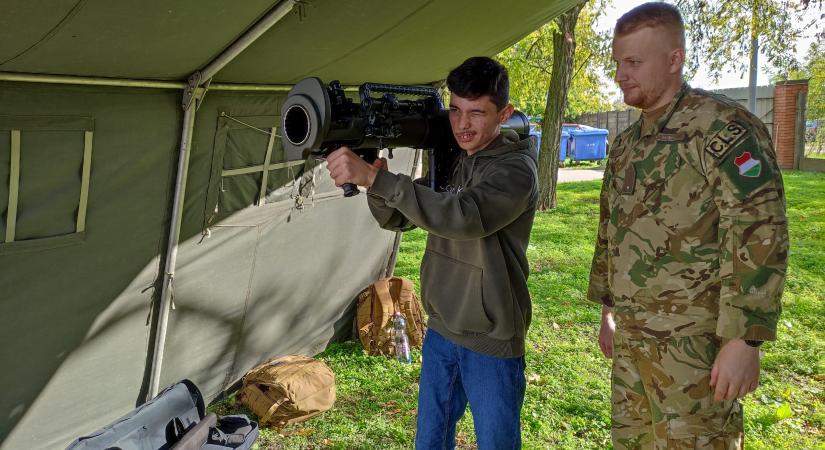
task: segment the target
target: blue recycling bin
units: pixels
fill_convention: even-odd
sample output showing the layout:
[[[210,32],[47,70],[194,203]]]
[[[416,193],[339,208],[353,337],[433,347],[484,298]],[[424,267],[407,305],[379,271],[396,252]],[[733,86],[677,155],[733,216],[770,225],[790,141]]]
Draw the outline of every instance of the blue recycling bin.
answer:
[[[535,137],[536,139],[537,145],[536,143],[537,152],[540,152],[541,144],[541,138],[542,134],[541,131],[537,130],[532,130],[532,128],[528,135]]]
[[[560,143],[559,156],[559,160],[562,162],[566,160],[568,152],[570,138],[570,134],[566,131],[562,130],[561,134]]]
[[[559,161],[562,162],[566,160],[569,144],[569,135],[566,131],[562,131],[560,140]],[[531,131],[530,134],[531,136],[535,136],[537,140],[537,147],[540,151],[540,147],[542,135],[541,131]]]
[[[595,128],[583,125],[579,125],[569,130],[570,138],[571,142],[569,151],[573,161],[602,161],[606,156],[608,130],[604,129]]]
[[[569,134],[571,130],[575,130],[582,126],[582,125],[567,123],[563,123],[562,126],[562,132],[565,132]]]

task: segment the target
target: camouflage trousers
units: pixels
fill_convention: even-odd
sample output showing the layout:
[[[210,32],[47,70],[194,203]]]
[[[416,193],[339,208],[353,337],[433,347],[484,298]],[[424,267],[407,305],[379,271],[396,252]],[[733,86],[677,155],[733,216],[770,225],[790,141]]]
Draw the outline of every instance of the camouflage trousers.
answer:
[[[618,330],[614,336],[612,388],[612,438],[615,449],[717,449],[724,450],[741,449],[743,444],[743,420],[741,404],[736,400],[718,402],[713,399],[713,391],[709,384],[712,366],[720,347],[718,337],[711,335],[664,338],[629,338]]]

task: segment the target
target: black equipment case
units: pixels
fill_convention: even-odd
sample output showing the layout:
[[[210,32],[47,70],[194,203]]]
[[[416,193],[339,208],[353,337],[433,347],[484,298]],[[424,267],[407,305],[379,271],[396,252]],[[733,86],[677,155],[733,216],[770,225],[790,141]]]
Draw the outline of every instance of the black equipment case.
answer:
[[[91,434],[78,438],[66,450],[245,450],[250,449],[258,435],[258,425],[242,415],[218,417],[212,413],[206,414],[204,400],[198,388],[190,380],[183,380],[167,388],[151,400],[112,423]]]

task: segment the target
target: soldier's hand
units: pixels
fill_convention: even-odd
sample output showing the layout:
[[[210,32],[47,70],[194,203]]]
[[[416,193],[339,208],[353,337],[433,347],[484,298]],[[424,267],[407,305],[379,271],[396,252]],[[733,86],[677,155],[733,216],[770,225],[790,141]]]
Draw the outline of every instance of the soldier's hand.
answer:
[[[749,346],[741,339],[733,339],[727,343],[720,349],[713,366],[711,373],[710,385],[715,388],[715,400],[720,401],[741,398],[758,387],[760,369],[759,356],[759,349]]]
[[[380,170],[388,170],[388,164],[387,159],[382,157],[383,158],[377,158],[375,161],[374,160],[372,166]]]
[[[612,308],[607,306],[603,306],[602,313],[601,324],[599,334],[599,348],[606,358],[612,358],[613,352],[613,338],[615,331],[615,323],[612,314]]]
[[[335,181],[336,186],[340,186],[346,183],[352,183],[361,186],[371,186],[379,169],[373,165],[366,162],[357,155],[348,147],[341,147],[333,152],[326,158],[330,175]]]

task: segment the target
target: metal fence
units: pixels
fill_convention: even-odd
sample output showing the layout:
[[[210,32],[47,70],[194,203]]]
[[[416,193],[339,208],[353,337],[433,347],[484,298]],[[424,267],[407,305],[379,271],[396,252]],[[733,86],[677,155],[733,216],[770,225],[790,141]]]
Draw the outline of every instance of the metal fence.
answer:
[[[809,89],[805,94],[804,105],[806,110],[803,116],[804,123],[800,130],[803,143],[797,151],[803,154],[798,155],[798,167],[800,170],[825,172],[825,117],[818,117],[821,113],[822,109],[820,105],[825,104],[825,92],[821,89]],[[814,77],[809,82],[810,84],[823,82],[821,77]]]
[[[623,131],[639,118],[641,112],[637,109],[630,109],[626,110],[617,110],[602,112],[586,113],[581,115],[577,123],[590,126],[609,130],[608,140],[611,144],[617,135]],[[757,86],[756,114],[765,124],[772,135],[774,129],[774,86]],[[748,96],[748,87],[716,90],[711,92],[722,94],[738,102],[747,108]]]
[[[774,128],[774,95],[775,87],[772,85],[768,86],[758,86],[756,91],[757,97],[755,115],[766,125],[773,138]],[[724,95],[738,102],[747,109],[748,103],[748,87],[741,88],[721,89],[711,91],[713,92]]]
[[[604,112],[588,113],[582,115],[577,122],[581,124],[608,130],[608,141],[611,145],[616,136],[623,131],[638,119],[641,112],[637,109],[629,109],[627,110],[616,110]]]
[[[825,159],[825,117],[812,117],[811,113],[812,105],[818,103],[820,104],[825,103],[825,93],[814,94],[810,90],[807,95],[806,104],[808,109],[806,116],[804,141],[805,143],[804,156],[808,158],[821,158]]]

